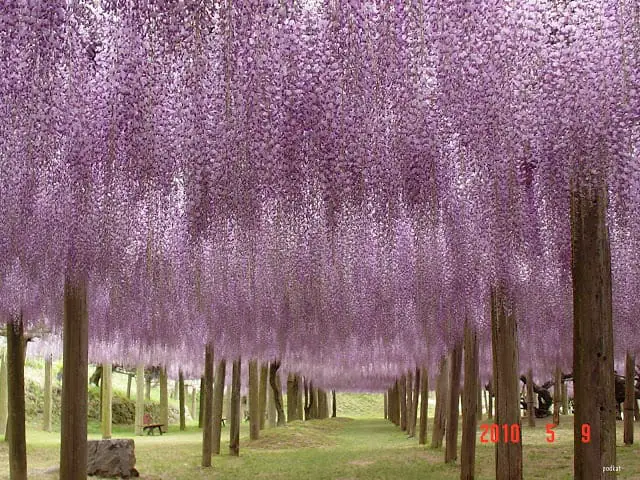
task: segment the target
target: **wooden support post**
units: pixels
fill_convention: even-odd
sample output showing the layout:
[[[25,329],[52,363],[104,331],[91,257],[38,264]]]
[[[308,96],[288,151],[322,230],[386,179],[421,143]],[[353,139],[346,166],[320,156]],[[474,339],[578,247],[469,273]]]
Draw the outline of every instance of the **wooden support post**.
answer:
[[[458,421],[459,417],[460,389],[460,384],[462,357],[462,345],[457,342],[451,353],[450,368],[450,378],[447,411],[446,443],[445,450],[445,463],[454,462],[457,458]]]
[[[259,405],[260,427],[261,430],[265,428],[266,422],[267,403],[268,377],[269,372],[267,363],[262,363],[260,367],[259,392]]]
[[[528,427],[535,427],[534,391],[533,379],[532,374],[532,370],[533,369],[529,368],[526,378],[527,382],[526,388],[527,394],[527,405]]]
[[[436,387],[436,402],[434,416],[434,423],[431,444],[432,448],[441,448],[444,437],[446,422],[446,412],[448,386],[448,364],[446,356],[443,356],[440,362],[439,371]]]
[[[147,372],[145,376],[145,399],[148,401],[152,400],[151,399],[151,372]]]
[[[215,380],[213,394],[213,441],[212,450],[213,454],[220,454],[223,409],[224,401],[224,385],[226,374],[226,359],[221,359],[218,363],[215,374]]]
[[[421,375],[420,410],[419,444],[424,445],[426,444],[428,424],[428,396],[429,392],[428,387],[428,372],[425,366],[421,370]]]
[[[5,436],[8,419],[8,392],[7,371],[6,356],[4,351],[0,351],[0,435]],[[5,440],[9,440],[5,438]]]
[[[616,414],[614,376],[614,359],[612,306],[611,259],[608,228],[606,224],[607,208],[607,187],[604,172],[592,171],[590,181],[579,180],[577,185],[572,186],[570,205],[572,251],[573,309],[574,326],[573,349],[574,399],[575,404],[574,425],[574,478],[578,480],[601,478],[616,478],[616,472],[603,472],[604,467],[616,464]],[[584,424],[590,426],[590,442],[582,442]]]
[[[138,365],[136,369],[136,395],[135,418],[135,435],[143,435],[144,411],[145,402],[144,397],[145,378],[144,373],[144,365]]]
[[[420,369],[416,368],[414,376],[413,397],[412,408],[411,429],[410,434],[409,432],[410,437],[414,437],[416,431],[418,410],[419,406],[420,382]]]
[[[206,398],[205,377],[201,377],[200,384],[199,407],[199,416],[198,427],[202,429],[204,415]]]
[[[163,430],[164,432],[168,431],[169,418],[168,397],[168,381],[166,367],[162,366],[160,370],[159,387],[160,385],[160,423],[164,424]]]
[[[405,386],[405,391],[407,408],[406,431],[409,437],[411,435],[411,421],[413,417],[412,406],[413,408],[413,373],[410,369],[405,376],[406,383]]]
[[[464,334],[464,383],[462,407],[463,422],[462,429],[461,458],[461,480],[473,480],[475,477],[475,461],[476,435],[478,412],[478,392],[480,392],[478,346],[477,332],[474,326],[470,325],[468,319],[465,323]]]
[[[64,287],[63,353],[63,376],[61,408],[60,478],[67,479],[85,479],[87,475],[87,426],[88,392],[87,386],[88,370],[88,329],[86,295],[86,286],[83,280],[73,280],[67,276]]]
[[[9,468],[11,480],[27,480],[27,462],[25,420],[24,368],[25,356],[25,345],[24,328],[21,314],[12,317],[6,326],[7,342],[8,390],[9,444]]]
[[[267,383],[268,381],[267,390],[267,425],[270,429],[276,427],[277,413],[274,397],[273,388],[271,388],[270,375],[271,375],[269,367],[268,372]]]
[[[133,375],[129,374],[127,376],[127,390],[126,395],[127,393],[127,399],[131,399],[131,392],[132,380],[132,376]]]
[[[52,361],[52,357],[49,353],[45,358],[44,396],[43,417],[43,431],[50,432],[52,428]]]
[[[384,417],[385,420],[388,419],[388,394],[386,391],[384,394],[384,403],[383,407]]]
[[[109,363],[103,363],[102,366],[101,388],[102,398],[101,406],[102,410],[101,419],[101,431],[103,439],[110,439],[112,435],[112,365]]]
[[[241,420],[240,415],[240,403],[241,397],[240,393],[241,385],[241,359],[239,358],[233,362],[232,371],[232,387],[231,394],[230,417],[230,441],[229,445],[230,455],[235,456],[239,456],[239,450],[240,446],[239,442],[240,424]]]
[[[513,312],[507,313],[507,306],[503,287],[493,287],[491,298],[491,310],[493,369],[495,381],[493,386],[496,400],[496,424],[501,425],[509,425],[509,429],[518,428],[521,432],[520,416],[518,368],[519,363],[516,320]],[[496,480],[522,480],[523,476],[522,465],[522,442],[496,442]]]
[[[406,375],[403,374],[400,378],[399,382],[400,410],[400,424],[401,430],[406,431],[407,427],[407,410],[406,387]]]
[[[260,382],[258,364],[256,360],[251,360],[249,363],[249,410],[250,435],[250,439],[255,440],[259,439],[260,433],[260,425],[261,421],[260,416],[260,407],[259,386]],[[297,403],[294,397],[294,403]]]
[[[298,386],[296,381],[296,377],[293,373],[289,373],[287,380],[287,423],[297,419],[297,411],[298,403],[297,398],[298,394],[297,390]]]
[[[628,351],[627,350],[625,369],[625,389],[624,412],[624,445],[632,445],[634,441],[634,421],[635,399],[635,356]]]
[[[334,390],[332,390],[332,413],[331,417],[334,418],[338,417],[337,416],[337,408],[336,391]]]
[[[191,416],[194,420],[196,416],[196,407],[197,409],[196,398],[197,398],[196,393],[197,390],[195,386],[192,386],[191,397],[191,406],[190,408]]]
[[[477,389],[476,387],[477,395],[477,400],[476,398],[477,406],[477,411],[476,413],[478,422],[479,421],[481,421],[483,416],[482,403],[482,391],[480,378],[479,377],[476,379]]]
[[[553,423],[559,426],[560,420],[560,414],[562,382],[562,374],[559,366],[557,364],[555,371],[554,393],[553,400]]]
[[[204,383],[203,388],[204,394],[201,393],[201,403],[200,407],[202,415],[202,429],[203,433],[202,460],[201,465],[204,467],[211,467],[213,424],[212,406],[214,371],[214,353],[212,344],[208,343],[205,348],[205,354]]]
[[[186,429],[185,404],[185,394],[184,375],[181,369],[179,372],[178,387],[179,409],[179,414],[180,430],[183,431]]]

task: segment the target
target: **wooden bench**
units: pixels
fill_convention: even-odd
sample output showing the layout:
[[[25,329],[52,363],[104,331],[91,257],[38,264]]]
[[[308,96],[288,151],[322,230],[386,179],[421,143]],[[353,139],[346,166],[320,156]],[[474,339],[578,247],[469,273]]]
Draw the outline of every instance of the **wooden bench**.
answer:
[[[151,415],[147,413],[143,418],[143,432],[147,431],[147,435],[154,435],[154,430],[157,429],[162,436],[164,424],[158,423],[153,423]]]

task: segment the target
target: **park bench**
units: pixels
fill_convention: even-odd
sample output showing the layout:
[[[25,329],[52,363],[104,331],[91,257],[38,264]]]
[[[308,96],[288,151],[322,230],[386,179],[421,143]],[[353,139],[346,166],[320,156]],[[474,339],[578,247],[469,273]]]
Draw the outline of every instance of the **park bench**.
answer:
[[[163,433],[162,427],[164,427],[164,424],[158,423],[154,423],[150,414],[145,413],[143,420],[143,432],[147,431],[147,435],[154,435],[154,430],[157,428],[161,436]]]

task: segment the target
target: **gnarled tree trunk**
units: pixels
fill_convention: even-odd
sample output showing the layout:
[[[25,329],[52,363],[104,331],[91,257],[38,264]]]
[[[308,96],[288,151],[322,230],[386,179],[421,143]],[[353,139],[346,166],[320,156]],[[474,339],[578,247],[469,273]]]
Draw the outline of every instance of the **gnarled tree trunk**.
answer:
[[[274,402],[277,414],[277,426],[282,426],[286,423],[284,410],[282,402],[281,383],[280,377],[278,371],[280,367],[280,362],[271,362],[270,369],[270,383],[273,393]]]

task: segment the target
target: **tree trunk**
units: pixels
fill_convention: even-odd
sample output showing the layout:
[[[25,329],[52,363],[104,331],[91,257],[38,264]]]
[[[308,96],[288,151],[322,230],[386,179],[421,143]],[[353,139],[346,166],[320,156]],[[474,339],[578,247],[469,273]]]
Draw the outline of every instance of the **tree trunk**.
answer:
[[[624,445],[633,445],[634,429],[635,392],[635,358],[628,350],[626,356],[625,372],[626,376],[625,383],[624,418]]]
[[[7,348],[8,382],[9,450],[9,466],[11,480],[27,480],[27,462],[25,420],[24,368],[25,358],[25,345],[24,328],[21,314],[12,318],[10,322],[6,324]]]
[[[132,379],[132,375],[130,374],[128,374],[127,383],[127,399],[131,399],[131,393]]]
[[[407,373],[405,378],[406,382],[405,387],[406,403],[407,407],[406,424],[406,431],[409,437],[411,434],[411,421],[413,417],[412,406],[413,408],[413,373],[410,369]]]
[[[481,422],[483,414],[482,407],[482,391],[480,378],[479,377],[476,379],[477,385],[477,389],[476,387],[477,395],[477,420]]]
[[[259,408],[260,428],[261,430],[265,428],[266,421],[267,401],[267,397],[268,375],[269,372],[267,363],[263,363],[260,368],[259,395]]]
[[[220,454],[223,409],[224,399],[224,385],[226,373],[226,359],[221,359],[218,363],[215,374],[215,380],[213,392],[213,403],[212,410],[213,419],[212,421],[213,425],[212,454]]]
[[[560,420],[560,411],[562,387],[562,374],[559,366],[556,366],[555,373],[554,393],[553,402],[554,402],[553,409],[553,423],[559,426]]]
[[[214,353],[212,344],[208,343],[205,348],[205,357],[204,380],[201,392],[201,403],[200,408],[202,416],[203,444],[202,442],[202,467],[211,467],[213,427],[212,406],[214,367]]]
[[[406,431],[407,427],[407,410],[406,387],[406,375],[403,374],[400,378],[399,382],[400,400],[400,424],[401,430]]]
[[[527,373],[527,383],[526,387],[527,393],[527,409],[528,423],[529,427],[535,427],[535,421],[534,398],[534,389],[532,373],[532,369],[530,368]]]
[[[424,366],[421,370],[421,383],[420,406],[420,418],[419,441],[419,445],[425,445],[426,443],[428,424],[428,374],[427,370]]]
[[[443,356],[440,362],[439,371],[436,388],[436,402],[434,416],[434,423],[431,444],[432,448],[441,448],[444,437],[446,424],[446,412],[448,385],[448,362],[446,356]]]
[[[458,427],[459,414],[461,369],[462,357],[462,345],[457,342],[451,353],[449,393],[448,397],[446,438],[445,455],[445,463],[454,462],[457,458],[457,449]]]
[[[282,404],[281,382],[278,370],[280,366],[280,362],[273,362],[270,366],[270,382],[273,393],[274,398],[274,402],[277,413],[277,426],[282,426],[286,423],[283,405]]]
[[[1,350],[0,355],[0,435],[5,436],[8,419],[8,391],[7,368],[5,352]],[[9,441],[6,437],[5,441]]]
[[[414,437],[415,435],[417,423],[417,417],[419,405],[420,383],[420,369],[417,367],[414,376],[414,387],[412,408],[411,429],[410,433],[410,437]]]
[[[233,362],[232,373],[232,380],[230,422],[230,441],[229,445],[230,455],[235,456],[239,456],[239,445],[240,424],[241,420],[240,415],[240,404],[241,396],[240,392],[241,388],[241,359],[239,358]]]
[[[61,437],[60,460],[60,478],[67,479],[85,479],[87,475],[87,426],[88,392],[87,386],[88,370],[88,326],[86,296],[86,287],[83,280],[74,282],[66,277],[64,288],[63,352],[63,383],[61,405]]]
[[[259,439],[260,433],[260,426],[261,422],[260,415],[260,396],[259,392],[260,382],[258,364],[256,360],[251,360],[249,363],[249,411],[250,433],[250,439],[255,440]],[[294,399],[294,403],[298,403]]]
[[[397,387],[397,381],[394,381],[393,385],[389,390],[388,397],[389,417],[393,424],[397,426],[399,425],[399,420],[396,414],[397,410],[397,402],[398,398]]]
[[[191,405],[190,410],[192,418],[195,419],[196,415],[196,387],[192,385],[191,398]]]
[[[102,374],[101,385],[102,399],[101,406],[102,410],[101,419],[101,430],[103,439],[110,439],[112,435],[112,365],[109,363],[102,363]]]
[[[561,411],[563,415],[568,415],[568,386],[566,382],[563,382],[562,387],[561,394],[562,392],[562,409]]]
[[[337,410],[336,391],[334,390],[332,390],[332,418],[336,418],[337,416]]]
[[[490,382],[489,385],[490,387],[488,391],[488,418],[491,419],[493,418],[493,410],[494,412],[493,403],[494,393],[493,386],[493,382]]]
[[[467,322],[465,323],[464,336],[464,381],[462,413],[463,417],[461,452],[461,480],[473,480],[475,477],[475,460],[476,436],[478,409],[478,392],[480,392],[479,373],[478,342],[476,329]]]
[[[384,413],[384,419],[387,420],[388,418],[388,392],[385,392],[384,395],[384,407],[383,405]]]
[[[182,370],[179,370],[178,390],[179,404],[179,412],[180,430],[183,431],[186,429],[185,406],[185,393],[184,376]]]
[[[168,381],[166,367],[162,366],[160,370],[160,376],[159,381],[160,385],[160,423],[164,424],[163,430],[164,432],[168,431],[169,419],[168,396]]]
[[[268,375],[267,382],[268,380],[267,391],[267,425],[269,428],[273,428],[276,426],[276,422],[277,412],[275,403],[274,396],[273,388],[271,388],[270,375],[270,370],[268,367]]]
[[[44,394],[43,421],[43,431],[50,432],[52,428],[52,357],[50,354],[45,357],[45,369]]]
[[[152,400],[151,399],[151,372],[149,372],[145,377],[145,399],[148,401]]]
[[[614,365],[612,310],[611,261],[606,215],[607,205],[605,179],[595,179],[597,186],[580,185],[571,194],[571,218],[574,342],[573,361],[575,414],[574,419],[574,475],[577,480],[600,478],[616,478],[616,472],[603,472],[603,467],[616,464],[616,413],[613,375]],[[590,442],[582,442],[584,424],[590,424]]]
[[[513,313],[507,314],[505,295],[501,286],[493,289],[491,297],[492,350],[493,356],[494,387],[496,402],[496,422],[499,426],[507,424],[510,430],[516,424],[521,431],[519,412],[518,364],[517,333],[516,319]],[[522,480],[522,442],[509,442],[497,441],[496,446],[496,480]]]
[[[206,396],[205,377],[201,377],[200,385],[199,406],[199,416],[198,427],[202,429],[205,408]]]
[[[135,435],[142,435],[143,431],[142,427],[144,422],[144,386],[145,388],[144,365],[138,365],[136,371],[136,396],[135,419]]]
[[[299,415],[297,410],[299,405],[298,398],[298,388],[299,390],[298,378],[295,374],[289,373],[287,381],[287,422],[290,422],[299,419]]]
[[[314,419],[318,419],[320,415],[319,404],[319,393],[318,388],[314,387],[312,389],[312,396],[313,400],[312,405],[312,418]]]

